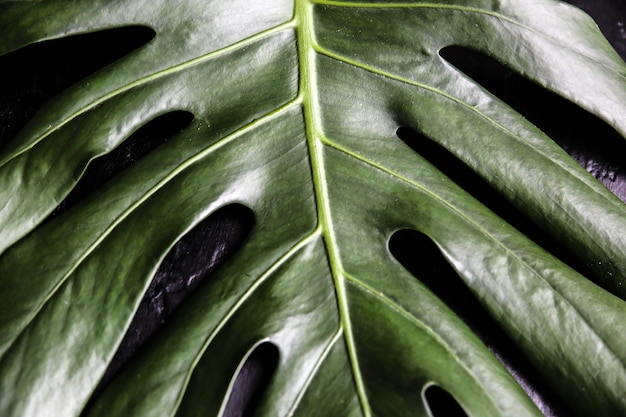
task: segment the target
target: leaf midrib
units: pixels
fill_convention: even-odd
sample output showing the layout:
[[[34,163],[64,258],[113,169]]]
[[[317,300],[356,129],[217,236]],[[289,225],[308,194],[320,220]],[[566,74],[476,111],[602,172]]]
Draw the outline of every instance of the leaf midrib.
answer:
[[[541,282],[549,288],[573,311],[586,326],[608,349],[612,358],[621,363],[616,353],[595,330],[584,315],[562,294],[513,250],[500,241],[481,225],[464,214],[458,207],[422,185],[378,164],[335,143],[314,131],[306,135],[310,144],[314,177],[322,184],[326,184],[320,147],[316,144],[326,145],[419,189],[446,206],[492,241],[518,262]],[[313,36],[305,38],[308,46],[314,52],[384,77],[430,91],[452,101],[472,111],[509,135],[561,169],[605,200],[624,211],[624,205],[587,184],[583,179],[576,175],[572,175],[562,163],[551,158],[544,152],[517,134],[471,105],[443,91],[427,85],[409,80],[350,59],[344,56],[327,51],[316,42]],[[345,273],[337,256],[338,252],[330,228],[331,221],[329,215],[330,211],[327,193],[324,186],[320,185],[320,192],[316,192],[319,214],[327,246],[333,276],[337,280],[336,284],[340,313],[344,315],[340,320],[346,327],[346,339],[356,372],[358,372],[358,363],[348,320],[343,319],[349,317],[347,299],[343,285],[339,280]],[[363,384],[360,372],[355,375],[358,389],[363,401],[367,404],[364,386],[359,388],[359,383]],[[311,124],[320,130],[316,123],[319,117],[316,111],[310,111],[307,130]],[[361,4],[319,0],[310,3],[343,6],[347,4]],[[301,60],[301,71],[310,71],[311,60],[306,60],[303,67]],[[314,108],[314,100],[309,96],[312,108]],[[306,87],[314,83],[308,81],[303,85]],[[626,372],[626,364],[621,368]],[[363,409],[369,411],[369,405]]]
[[[332,271],[332,275],[336,280],[336,286],[341,313],[348,317],[349,315],[344,285],[340,277],[344,276],[340,262],[337,256],[336,244],[333,238],[328,200],[328,194],[325,188],[325,173],[323,168],[321,146],[327,145],[348,153],[327,139],[317,134],[315,121],[320,117],[316,111],[313,96],[310,91],[306,95],[306,90],[301,88],[300,97],[270,114],[275,114],[280,110],[292,106],[297,100],[302,100],[302,105],[305,111],[305,122],[308,132],[306,136],[310,151],[313,169],[320,224]],[[0,167],[11,159],[29,150],[54,131],[61,128],[70,121],[110,98],[134,87],[210,59],[215,56],[227,53],[232,50],[248,45],[259,39],[263,38],[287,28],[293,28],[302,17],[303,12],[309,25],[312,23],[310,14],[311,4],[349,6],[358,5],[362,3],[347,3],[331,1],[315,1],[310,3],[304,0],[296,0],[296,16],[292,20],[259,33],[227,47],[204,55],[152,74],[146,77],[137,80],[101,97],[87,106],[82,108],[46,131],[27,147],[12,155],[7,159],[0,161]],[[308,36],[298,36],[298,41],[302,43],[302,48],[299,47],[299,51],[305,51],[314,50],[316,46],[312,35],[313,31],[307,25],[306,29],[300,29],[298,24],[298,34],[308,33]],[[130,213],[145,200],[140,200],[128,208],[126,212],[103,233],[98,243]],[[365,415],[370,415],[364,388],[362,386],[359,391]],[[302,75],[305,71],[313,71],[310,57],[303,60],[307,65],[301,67],[301,74],[301,79],[309,79]],[[176,168],[171,174],[158,183],[151,190],[157,190],[178,172]],[[349,326],[349,319],[341,319],[342,326],[346,326],[346,340],[352,338]],[[186,161],[178,167],[186,166],[194,162],[199,155],[209,152],[208,148]],[[73,267],[77,267],[97,245],[97,243],[88,249],[84,257],[79,259]],[[468,104],[456,99],[458,103],[466,106],[486,118],[486,116]],[[307,74],[311,77],[306,86],[312,90],[315,83],[309,81],[315,78],[314,74]],[[359,367],[355,357],[351,357],[354,371],[358,372]],[[225,142],[225,138],[216,143],[215,146],[223,145],[235,138],[229,135],[229,140]],[[492,238],[506,250],[510,251],[508,247],[494,237],[488,234]],[[377,7],[390,7],[390,5],[374,3],[367,6],[379,5]],[[359,156],[358,159],[371,165],[373,162]],[[519,260],[534,273],[543,278],[524,262]],[[404,180],[401,176],[390,171],[397,179]],[[381,76],[388,76],[380,71],[373,71]],[[456,207],[450,204],[451,208],[463,215]],[[446,204],[448,203],[432,192],[434,197],[440,199]],[[147,199],[152,194],[146,193],[142,198]],[[256,121],[255,123],[265,120],[267,116]],[[396,7],[408,7],[398,3]],[[484,13],[497,17],[495,13]],[[320,47],[317,52],[324,53]],[[250,124],[243,129],[250,128]],[[354,344],[350,347],[354,350]],[[58,287],[51,292],[54,293]],[[427,89],[428,86],[421,86]],[[516,21],[510,22],[518,24]],[[352,355],[356,355],[353,350]],[[425,189],[426,193],[430,191]],[[364,283],[357,281],[362,285]],[[357,377],[357,386],[359,382]],[[560,296],[562,295],[555,291]]]
[[[63,119],[57,124],[51,126],[27,146],[20,148],[15,152],[0,159],[0,167],[16,157],[32,148],[38,143],[53,132],[61,128],[72,120],[97,106],[107,100],[130,89],[205,61],[217,56],[222,55],[250,44],[260,39],[267,37],[284,29],[293,28],[298,24],[298,5],[307,0],[296,0],[296,12],[291,20],[258,33],[227,46],[186,61],[136,80],[104,95]],[[573,45],[563,42],[559,39],[501,14],[484,9],[465,6],[428,3],[371,3],[347,2],[328,0],[309,0],[311,5],[322,5],[339,7],[368,8],[420,8],[443,9],[486,15],[515,25],[549,39],[567,49],[575,52],[604,67],[622,79],[626,80],[626,74],[611,66],[607,63],[599,60],[577,49]]]
[[[364,415],[370,416],[371,412],[359,364],[351,324],[344,279],[348,279],[348,274],[344,271],[338,256],[331,225],[329,200],[326,188],[326,179],[321,148],[325,145],[335,148],[371,166],[423,190],[448,207],[494,242],[535,276],[573,310],[590,331],[607,347],[613,360],[619,360],[615,353],[578,310],[542,276],[512,250],[481,226],[463,214],[458,208],[435,193],[390,170],[384,168],[365,158],[343,149],[318,133],[322,131],[317,123],[320,119],[313,93],[308,90],[316,91],[315,62],[314,54],[321,54],[387,78],[425,89],[452,101],[468,109],[525,145],[563,170],[568,170],[560,161],[556,161],[517,134],[512,131],[469,104],[436,88],[420,83],[410,81],[326,50],[317,43],[313,35],[311,10],[314,4],[325,5],[347,6],[351,4],[332,1],[314,1],[308,4],[303,0],[297,2],[296,17],[300,16],[298,28],[298,39],[300,63],[300,94],[303,98],[303,106],[312,166],[319,220],[336,289],[340,318],[344,332],[344,336],[359,398]],[[487,13],[483,10],[469,8],[465,11],[481,13],[513,23],[535,32],[535,30],[496,13]],[[388,7],[388,4],[370,4],[369,7]],[[607,196],[592,188],[594,192],[613,203]],[[361,286],[366,285],[353,277],[352,282]],[[574,175],[575,179],[590,188],[582,179]],[[352,3],[357,8],[360,3]],[[473,373],[465,368],[473,378]],[[400,7],[407,5],[396,5]]]
[[[347,352],[361,409],[365,417],[370,417],[372,413],[361,372],[352,329],[346,292],[341,274],[341,263],[338,257],[338,252],[332,231],[326,176],[324,168],[321,141],[317,133],[321,130],[319,125],[320,115],[313,91],[318,91],[315,64],[316,44],[314,33],[312,12],[314,4],[308,0],[295,0],[295,17],[297,24],[298,53],[300,73],[299,95],[302,99],[305,123],[306,135],[310,158],[315,194],[319,225],[321,229],[331,274],[334,281],[340,323],[343,329]]]

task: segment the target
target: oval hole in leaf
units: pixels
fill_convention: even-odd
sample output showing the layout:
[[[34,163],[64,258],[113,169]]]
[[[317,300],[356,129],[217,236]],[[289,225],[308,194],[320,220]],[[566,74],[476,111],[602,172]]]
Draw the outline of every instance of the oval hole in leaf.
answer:
[[[185,111],[174,111],[162,115],[152,120],[139,129],[112,151],[91,161],[79,181],[68,195],[45,221],[48,221],[64,212],[91,193],[110,179],[142,158],[175,135],[183,130],[190,124],[194,117],[192,113]]]
[[[394,232],[389,242],[390,252],[401,264],[427,287],[461,318],[504,365],[537,405],[546,415],[563,417],[572,415],[561,400],[536,372],[528,361],[495,321],[483,307],[447,261],[435,243],[427,236],[417,231],[405,229]]]
[[[626,202],[626,165],[622,156],[626,154],[626,141],[609,125],[597,117],[569,101],[519,75],[485,54],[461,46],[448,46],[439,52],[440,56],[513,108],[549,136],[582,166],[620,199]]]
[[[445,390],[436,385],[431,385],[424,391],[424,396],[433,417],[467,417],[467,415],[454,397]]]
[[[248,357],[237,375],[225,407],[223,417],[248,417],[254,415],[255,410],[265,390],[277,368],[279,359],[279,352],[276,346],[269,342],[263,342],[257,346]]]
[[[0,56],[0,147],[16,134],[43,104],[59,93],[97,70],[110,64],[146,44],[155,37],[156,32],[149,27],[134,25],[66,37],[32,44],[13,52]]]
[[[574,256],[523,214],[512,204],[502,196],[469,167],[446,149],[422,134],[406,127],[400,127],[397,131],[397,135],[401,140],[475,198],[504,220],[544,249],[583,275],[592,275],[593,271],[589,270],[578,258]]]
[[[171,315],[174,311],[213,271],[227,260],[243,243],[249,234],[254,223],[254,215],[250,209],[240,204],[231,204],[220,209],[201,222],[186,234],[175,244],[162,261],[139,307],[127,332],[95,393],[100,392],[131,357],[137,352],[140,347]]]

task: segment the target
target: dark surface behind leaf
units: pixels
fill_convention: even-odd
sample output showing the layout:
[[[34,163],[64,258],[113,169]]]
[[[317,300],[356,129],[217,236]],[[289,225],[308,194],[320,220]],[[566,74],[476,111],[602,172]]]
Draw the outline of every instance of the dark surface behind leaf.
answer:
[[[218,214],[207,223],[202,223],[184,241],[185,249],[174,248],[161,265],[153,285],[159,286],[159,290],[149,290],[142,306],[162,304],[163,297],[184,298],[186,292],[194,291],[195,285],[186,285],[182,289],[180,283],[188,281],[190,277],[204,275],[210,272],[223,256],[227,256],[243,238],[241,231],[250,225],[249,214],[237,214],[236,210],[227,215]],[[58,78],[47,68],[38,76],[9,74],[4,80],[17,78],[25,80],[25,84],[31,83],[32,87],[19,87],[19,94],[8,88],[3,89],[3,96],[0,101],[2,121],[0,128],[0,143],[13,135],[34,110],[39,107],[38,99],[28,98],[28,91],[33,91],[32,97],[38,96],[44,101],[56,92],[53,87],[72,77],[63,71]],[[565,132],[562,146],[593,174],[612,183],[612,190],[623,199],[622,192],[626,167],[613,157],[617,152],[605,152],[606,149],[620,148],[622,144],[614,145],[600,141],[593,141],[583,145],[573,141]],[[130,352],[134,352],[153,331],[156,323],[166,320],[169,312],[179,303],[175,302],[166,308],[153,308],[149,313],[141,307],[131,328],[127,341],[123,343],[110,368],[112,376],[118,366],[126,361]],[[623,27],[626,6],[613,2],[579,2],[580,7],[601,11],[596,17],[604,31],[623,58],[626,53],[626,36]],[[567,416],[569,412],[562,404],[555,406],[551,403],[560,403],[548,394],[548,398],[539,399],[540,403],[545,403],[543,411],[548,415]],[[145,34],[137,32],[130,35],[123,33],[118,36],[125,41],[132,39],[139,43],[144,42]],[[197,254],[195,260],[181,267],[181,272],[171,273],[165,272],[187,262],[184,257],[188,253]],[[550,117],[543,121],[561,127],[566,124],[570,113],[566,113],[565,119]],[[511,89],[506,83],[511,81],[510,74],[502,74],[502,84],[494,87],[510,93]],[[251,360],[244,365],[243,375],[255,374],[255,361]],[[522,99],[524,103],[544,102],[534,94],[542,94],[538,91]],[[531,386],[527,387],[533,395],[546,395],[540,383],[539,388]],[[77,37],[72,40],[92,45],[93,39]],[[246,382],[238,379],[235,385],[235,392],[241,386],[246,386]],[[118,45],[123,44],[131,50],[134,42],[112,42]],[[602,126],[588,130],[587,135],[602,131]],[[102,64],[85,67],[85,74],[97,68]],[[15,67],[10,61],[8,65],[0,65],[6,71]],[[482,80],[484,85],[497,78],[490,74],[490,78]],[[488,72],[493,69],[488,64],[478,71]],[[119,160],[123,163],[128,160],[125,155],[119,155]],[[17,59],[14,55],[1,58],[6,60]],[[230,236],[226,242],[232,240],[235,244],[225,243],[224,236]],[[85,63],[94,63],[92,59],[81,59]],[[75,79],[70,84],[83,77],[74,75]],[[65,40],[54,41],[62,45]],[[60,48],[73,48],[68,44]],[[51,87],[52,92],[42,91]],[[538,117],[545,116],[540,110]],[[80,65],[71,65],[75,70]],[[104,382],[110,378],[107,373]],[[85,195],[93,190],[87,189]],[[233,416],[239,414],[232,410]],[[464,57],[468,62],[473,59]],[[405,241],[403,245],[412,245]],[[523,369],[516,372],[528,372]],[[139,336],[132,337],[133,332]],[[519,94],[513,97],[519,99]]]

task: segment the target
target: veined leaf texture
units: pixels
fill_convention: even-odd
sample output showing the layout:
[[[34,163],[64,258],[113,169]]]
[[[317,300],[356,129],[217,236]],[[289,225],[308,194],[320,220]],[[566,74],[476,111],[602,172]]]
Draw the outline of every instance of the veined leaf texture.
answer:
[[[626,133],[626,66],[590,18],[577,8],[554,0],[343,1],[79,0],[75,1],[0,1],[0,54],[10,56],[42,43],[124,29],[132,39],[115,46],[113,58],[87,47],[93,67],[48,102],[0,148],[0,416],[219,416],[228,411],[239,371],[260,354],[272,364],[264,391],[249,401],[248,416],[428,416],[441,414],[431,402],[434,395],[448,396],[460,413],[470,416],[541,416],[540,409],[468,324],[455,313],[438,289],[449,285],[445,267],[459,277],[465,296],[512,342],[573,415],[620,416],[626,414],[626,304],[626,206],[559,146],[556,134],[541,125],[462,61],[485,58],[601,120],[620,140]],[[237,236],[217,239],[230,256],[206,260],[208,279],[198,284],[193,273],[184,283],[193,290],[118,373],[106,374],[163,263],[180,248],[176,243],[210,220],[227,216],[238,212]],[[507,207],[499,212],[463,182],[473,175]],[[422,241],[431,249],[400,251],[393,241]],[[508,215],[514,211],[548,240],[538,239]],[[446,170],[454,162],[469,174],[458,176]],[[94,169],[106,173],[101,180],[87,180]],[[115,158],[134,163],[113,168]],[[153,296],[154,310],[166,308]]]

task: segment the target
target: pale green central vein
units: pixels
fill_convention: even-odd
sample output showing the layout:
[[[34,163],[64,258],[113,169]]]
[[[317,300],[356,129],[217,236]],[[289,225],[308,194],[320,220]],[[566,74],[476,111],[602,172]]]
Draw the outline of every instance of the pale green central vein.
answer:
[[[344,331],[346,346],[357,393],[363,414],[367,417],[372,415],[361,373],[350,321],[350,315],[345,286],[344,278],[341,274],[341,265],[337,256],[338,252],[332,231],[328,193],[326,189],[326,176],[323,164],[322,144],[317,134],[321,130],[318,123],[320,118],[313,92],[317,90],[317,79],[315,69],[315,42],[313,38],[313,23],[312,12],[313,6],[308,0],[296,0],[295,18],[297,23],[298,45],[298,52],[300,67],[300,92],[305,120],[307,141],[311,157],[311,163],[318,213],[319,225],[322,231],[330,267],[336,291],[340,321]]]

